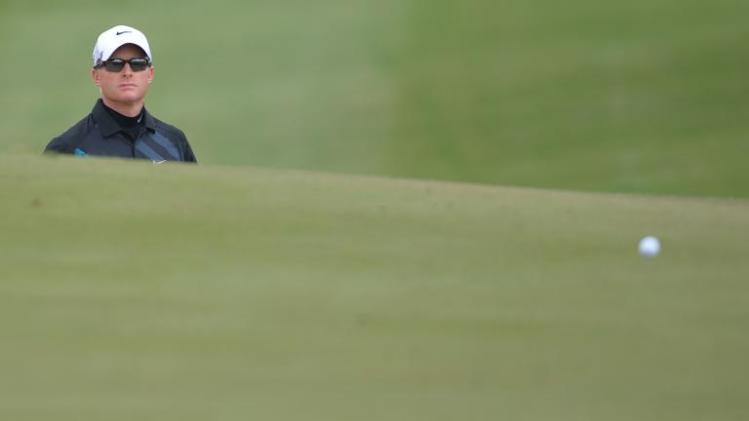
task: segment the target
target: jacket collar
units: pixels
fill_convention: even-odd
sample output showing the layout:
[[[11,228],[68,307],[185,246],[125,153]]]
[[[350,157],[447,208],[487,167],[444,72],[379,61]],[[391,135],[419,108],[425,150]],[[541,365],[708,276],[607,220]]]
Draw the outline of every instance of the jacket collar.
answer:
[[[92,111],[92,114],[101,132],[102,136],[107,137],[114,135],[122,129],[107,111],[101,98],[97,100]],[[155,120],[144,106],[143,113],[144,126],[151,131],[155,131],[156,127]]]

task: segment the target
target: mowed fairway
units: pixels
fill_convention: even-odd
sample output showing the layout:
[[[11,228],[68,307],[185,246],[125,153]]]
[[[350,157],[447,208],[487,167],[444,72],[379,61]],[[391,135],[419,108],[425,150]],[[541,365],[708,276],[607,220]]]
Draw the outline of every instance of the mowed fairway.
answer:
[[[7,420],[632,420],[737,420],[749,415],[747,368],[749,315],[748,201],[577,193],[244,168],[200,167],[8,155],[0,157],[0,333],[0,419]],[[660,256],[649,261],[636,255],[637,240],[648,233],[661,237],[664,249]]]

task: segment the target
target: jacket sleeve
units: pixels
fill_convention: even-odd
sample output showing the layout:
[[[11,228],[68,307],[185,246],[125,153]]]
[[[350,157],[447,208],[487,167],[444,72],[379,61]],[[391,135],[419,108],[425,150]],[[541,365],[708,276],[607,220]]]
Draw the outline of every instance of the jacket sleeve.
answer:
[[[186,137],[183,132],[180,131],[181,136],[183,143],[183,154],[184,162],[198,163],[198,162]]]
[[[73,152],[69,149],[69,145],[64,138],[60,137],[56,137],[50,141],[44,150],[44,153],[65,153],[69,154]]]

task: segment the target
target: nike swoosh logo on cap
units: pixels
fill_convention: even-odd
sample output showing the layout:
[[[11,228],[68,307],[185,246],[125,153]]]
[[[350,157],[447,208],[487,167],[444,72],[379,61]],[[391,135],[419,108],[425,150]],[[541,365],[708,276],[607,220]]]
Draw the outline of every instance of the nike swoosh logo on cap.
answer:
[[[127,31],[116,32],[117,37],[118,36],[125,33],[130,33],[133,31],[125,30]]]

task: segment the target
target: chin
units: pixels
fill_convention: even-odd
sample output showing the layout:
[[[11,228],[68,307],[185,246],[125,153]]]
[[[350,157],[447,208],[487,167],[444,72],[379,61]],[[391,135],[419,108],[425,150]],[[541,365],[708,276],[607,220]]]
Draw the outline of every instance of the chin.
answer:
[[[121,103],[134,103],[143,100],[143,96],[139,95],[117,95],[112,98],[113,101]]]

